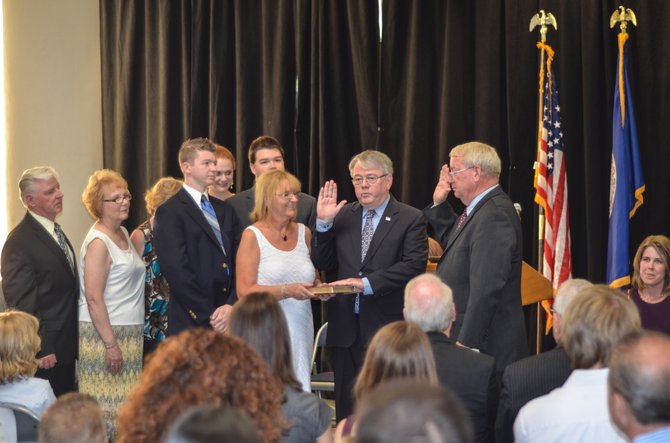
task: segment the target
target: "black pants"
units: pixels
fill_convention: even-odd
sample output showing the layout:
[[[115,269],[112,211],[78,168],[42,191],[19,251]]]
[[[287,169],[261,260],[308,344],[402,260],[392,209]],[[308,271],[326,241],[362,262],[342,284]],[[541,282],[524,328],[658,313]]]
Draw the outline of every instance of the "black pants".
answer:
[[[75,379],[75,363],[74,362],[64,365],[59,363],[51,369],[38,369],[35,375],[35,377],[48,380],[56,397],[58,397],[68,392],[72,392],[77,391]]]
[[[331,352],[334,375],[335,389],[336,413],[336,419],[338,422],[352,414],[354,410],[354,400],[352,390],[359,372],[363,363],[365,352],[365,344],[361,342],[360,334],[357,332],[354,343],[349,347],[331,347]],[[358,324],[355,331],[359,331]]]

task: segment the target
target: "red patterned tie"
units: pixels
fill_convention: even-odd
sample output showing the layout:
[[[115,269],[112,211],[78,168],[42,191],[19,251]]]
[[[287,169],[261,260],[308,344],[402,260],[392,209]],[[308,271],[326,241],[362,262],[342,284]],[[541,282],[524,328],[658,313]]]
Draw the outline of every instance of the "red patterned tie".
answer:
[[[467,218],[467,209],[464,209],[464,210],[458,221],[457,228],[457,230],[459,230]]]

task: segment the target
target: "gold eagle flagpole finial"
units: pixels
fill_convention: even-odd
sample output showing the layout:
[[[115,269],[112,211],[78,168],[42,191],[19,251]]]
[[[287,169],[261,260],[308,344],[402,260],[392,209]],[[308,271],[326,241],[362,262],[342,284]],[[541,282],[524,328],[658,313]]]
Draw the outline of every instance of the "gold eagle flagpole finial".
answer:
[[[541,41],[542,43],[546,42],[546,36],[548,28],[547,25],[552,25],[556,31],[557,29],[557,21],[552,13],[547,13],[543,10],[541,10],[531,18],[530,23],[530,27],[529,31],[533,31],[535,27],[540,26]]]
[[[624,8],[623,6],[619,6],[617,10],[614,11],[610,18],[610,27],[613,28],[618,22],[620,25],[620,33],[622,34],[626,33],[627,25],[628,22],[632,22],[633,26],[637,26],[637,22],[636,17],[633,11],[629,8]]]
[[[628,38],[627,27],[627,23],[630,22],[635,26],[637,26],[637,21],[634,12],[629,8],[624,8],[623,6],[619,6],[617,10],[614,11],[610,18],[610,27],[613,28],[619,22],[620,30],[618,37],[619,56],[618,71],[618,84],[621,109],[621,123],[623,128],[625,122],[625,101],[624,80],[623,76],[624,68],[624,46]]]

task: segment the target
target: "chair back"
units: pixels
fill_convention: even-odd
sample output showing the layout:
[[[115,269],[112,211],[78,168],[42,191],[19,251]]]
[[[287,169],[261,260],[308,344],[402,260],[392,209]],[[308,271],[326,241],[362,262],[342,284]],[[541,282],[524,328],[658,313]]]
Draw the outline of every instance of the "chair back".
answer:
[[[38,433],[39,417],[34,412],[22,405],[11,403],[0,403],[0,409],[9,410],[13,412],[15,421],[16,439],[17,443],[38,442]],[[7,429],[5,429],[5,433],[7,433]]]

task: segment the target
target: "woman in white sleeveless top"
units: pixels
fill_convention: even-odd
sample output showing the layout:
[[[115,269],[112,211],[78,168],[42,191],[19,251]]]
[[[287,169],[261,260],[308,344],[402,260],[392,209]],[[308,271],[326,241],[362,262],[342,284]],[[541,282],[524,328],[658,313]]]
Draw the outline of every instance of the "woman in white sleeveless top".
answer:
[[[236,281],[237,293],[240,299],[253,292],[268,292],[279,300],[287,320],[292,350],[294,371],[304,390],[310,391],[310,363],[314,332],[310,299],[315,296],[308,289],[319,283],[315,269],[310,258],[311,231],[307,227],[294,221],[296,215],[300,182],[290,173],[278,170],[265,173],[257,178],[255,189],[255,206],[250,218],[254,223],[243,232],[236,258]]]
[[[84,241],[80,252],[79,349],[78,375],[79,381],[79,391],[92,395],[102,407],[105,419],[112,427],[116,417],[116,410],[139,380],[142,364],[143,325],[144,321],[144,290],[145,268],[144,263],[133,247],[127,231],[120,223],[127,220],[131,197],[126,181],[115,171],[105,169],[93,172],[81,197],[88,212],[95,221]]]

